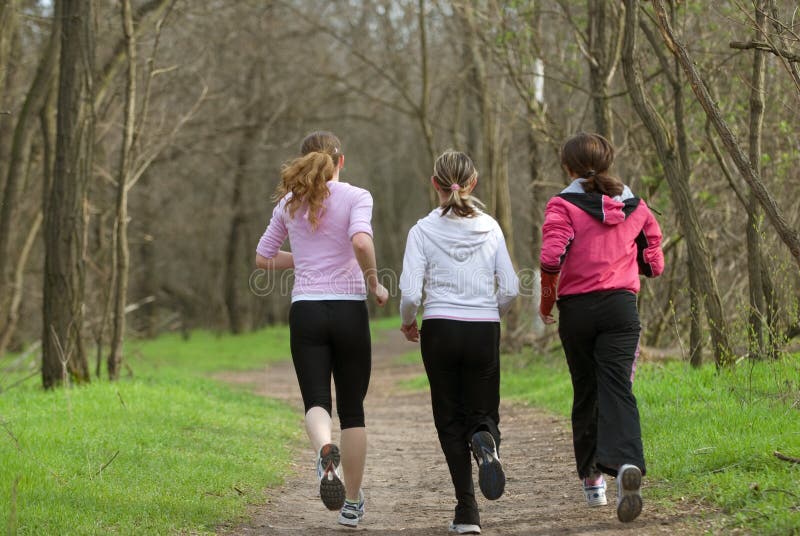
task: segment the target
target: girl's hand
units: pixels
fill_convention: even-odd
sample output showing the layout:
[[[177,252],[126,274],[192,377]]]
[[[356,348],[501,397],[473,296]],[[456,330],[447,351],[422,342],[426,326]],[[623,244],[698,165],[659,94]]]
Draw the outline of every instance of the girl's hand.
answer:
[[[374,292],[376,298],[376,302],[379,306],[383,306],[387,303],[389,295],[388,296],[388,291],[382,284],[377,284],[377,288],[373,289],[373,294]]]
[[[419,342],[419,332],[416,320],[411,324],[401,326],[401,331],[409,342]]]
[[[546,325],[555,324],[556,322],[552,314],[545,315],[540,312],[539,311],[539,315],[541,319]]]

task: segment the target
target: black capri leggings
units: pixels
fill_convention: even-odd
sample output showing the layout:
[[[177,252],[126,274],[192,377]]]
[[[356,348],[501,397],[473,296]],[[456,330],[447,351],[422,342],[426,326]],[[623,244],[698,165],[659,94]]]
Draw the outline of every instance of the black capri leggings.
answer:
[[[371,369],[371,342],[367,307],[365,301],[326,300],[322,301],[297,301],[292,304],[289,317],[291,354],[302,395],[306,412],[313,407],[320,406],[331,415],[332,407],[330,380],[332,374],[336,391],[337,411],[342,429],[365,426],[363,403],[368,387]]]

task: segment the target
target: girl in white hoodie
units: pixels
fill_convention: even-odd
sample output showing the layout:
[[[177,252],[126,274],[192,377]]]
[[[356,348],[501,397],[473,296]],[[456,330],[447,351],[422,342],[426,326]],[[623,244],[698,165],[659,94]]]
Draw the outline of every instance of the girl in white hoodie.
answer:
[[[400,281],[402,330],[408,340],[414,342],[421,340],[421,351],[430,386],[433,415],[441,446],[449,467],[457,501],[450,531],[462,534],[480,534],[480,520],[472,479],[471,453],[479,465],[479,485],[486,498],[493,500],[503,495],[505,476],[497,452],[500,441],[499,422],[499,360],[500,318],[510,307],[518,292],[518,279],[513,268],[502,231],[494,219],[477,208],[478,200],[470,195],[477,184],[478,174],[470,158],[464,153],[448,150],[436,159],[431,183],[439,195],[440,205],[409,231]],[[418,329],[416,316],[424,291],[425,295],[422,327]]]

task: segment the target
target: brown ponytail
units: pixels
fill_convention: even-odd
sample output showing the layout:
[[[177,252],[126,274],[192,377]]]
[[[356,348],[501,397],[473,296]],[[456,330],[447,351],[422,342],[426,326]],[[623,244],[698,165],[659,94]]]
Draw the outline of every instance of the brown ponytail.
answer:
[[[625,185],[617,178],[607,173],[614,160],[614,148],[606,138],[597,134],[581,132],[567,140],[561,148],[561,162],[568,170],[584,179],[582,183],[584,191],[588,193],[597,192],[612,197],[622,194]]]
[[[480,200],[466,192],[478,175],[477,171],[470,157],[464,153],[449,149],[438,157],[434,165],[434,171],[433,178],[442,191],[449,193],[449,197],[441,206],[443,216],[452,210],[458,217],[474,217],[479,213],[476,205],[482,206]]]
[[[337,137],[329,132],[319,131],[309,134],[304,140],[301,147],[301,156],[283,165],[281,171],[281,180],[273,197],[273,201],[278,201],[290,193],[292,194],[286,204],[290,217],[294,218],[296,211],[302,207],[306,207],[308,212],[308,219],[313,230],[317,228],[324,211],[324,200],[331,194],[327,184],[333,177],[341,155],[341,144]]]

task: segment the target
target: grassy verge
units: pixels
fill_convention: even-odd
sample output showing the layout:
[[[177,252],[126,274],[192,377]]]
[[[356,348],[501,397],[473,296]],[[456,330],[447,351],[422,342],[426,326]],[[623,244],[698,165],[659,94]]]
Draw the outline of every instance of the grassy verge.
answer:
[[[263,487],[281,482],[286,470],[290,447],[300,438],[299,416],[284,405],[221,384],[206,377],[211,371],[254,368],[288,356],[288,337],[286,328],[274,328],[237,337],[195,332],[188,342],[171,335],[156,340],[131,343],[127,350],[134,376],[115,383],[96,381],[89,385],[44,393],[34,381],[0,394],[0,530],[13,534],[161,534],[177,532],[212,533],[219,522],[235,520],[243,515],[247,504],[263,500]]]
[[[762,534],[795,534],[800,524],[800,466],[778,460],[773,454],[775,450],[800,458],[800,355],[783,361],[771,363],[746,363],[718,373],[712,365],[694,371],[683,363],[654,364],[644,363],[637,372],[634,389],[639,402],[649,480],[654,483],[647,492],[656,499],[673,500],[679,497],[689,497],[710,502],[723,508],[730,524]],[[562,359],[535,358],[513,356],[505,358],[502,386],[503,395],[547,408],[564,416],[569,416],[572,391],[567,368]]]

